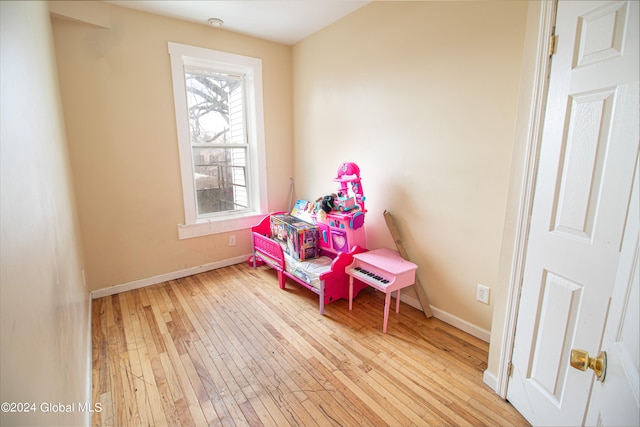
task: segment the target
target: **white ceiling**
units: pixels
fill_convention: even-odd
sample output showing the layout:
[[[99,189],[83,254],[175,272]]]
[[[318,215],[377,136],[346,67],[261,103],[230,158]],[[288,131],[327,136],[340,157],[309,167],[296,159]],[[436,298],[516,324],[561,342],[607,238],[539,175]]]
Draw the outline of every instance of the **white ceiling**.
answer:
[[[217,0],[213,1],[191,0],[176,1],[130,0],[107,0],[107,3],[194,22],[206,25],[209,18],[218,18],[224,21],[223,29],[253,36],[289,45],[294,44],[365,5],[370,1],[352,0],[234,0],[229,1]]]

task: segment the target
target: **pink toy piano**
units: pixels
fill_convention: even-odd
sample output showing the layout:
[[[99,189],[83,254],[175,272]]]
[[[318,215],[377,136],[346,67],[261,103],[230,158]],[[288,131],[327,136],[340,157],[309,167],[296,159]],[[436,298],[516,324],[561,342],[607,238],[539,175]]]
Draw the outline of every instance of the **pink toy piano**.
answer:
[[[385,305],[384,310],[383,333],[386,333],[388,320],[391,293],[396,290],[396,313],[399,313],[400,295],[400,289],[415,284],[415,274],[417,265],[402,258],[398,252],[384,248],[353,255],[353,262],[345,271],[349,276],[349,310],[352,310],[353,290],[353,282],[354,278],[359,280],[376,289],[385,293]]]

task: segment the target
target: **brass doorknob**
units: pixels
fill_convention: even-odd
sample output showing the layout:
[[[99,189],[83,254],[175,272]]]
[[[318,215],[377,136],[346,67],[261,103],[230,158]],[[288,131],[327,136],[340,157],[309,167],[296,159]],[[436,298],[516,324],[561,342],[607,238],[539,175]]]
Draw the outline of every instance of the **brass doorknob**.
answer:
[[[607,362],[606,352],[602,351],[598,354],[596,358],[591,358],[586,350],[572,349],[571,354],[570,365],[574,368],[585,371],[589,368],[595,372],[597,380],[603,382],[605,378]]]

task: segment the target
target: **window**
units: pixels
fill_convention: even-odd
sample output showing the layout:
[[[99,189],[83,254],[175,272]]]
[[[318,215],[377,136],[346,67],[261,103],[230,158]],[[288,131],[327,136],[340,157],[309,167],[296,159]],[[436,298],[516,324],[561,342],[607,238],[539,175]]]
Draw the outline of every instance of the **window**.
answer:
[[[266,213],[266,176],[262,98],[261,63],[259,59],[169,42],[173,83],[185,216],[185,224],[179,225],[179,238],[186,238],[246,228],[255,223],[255,217]]]

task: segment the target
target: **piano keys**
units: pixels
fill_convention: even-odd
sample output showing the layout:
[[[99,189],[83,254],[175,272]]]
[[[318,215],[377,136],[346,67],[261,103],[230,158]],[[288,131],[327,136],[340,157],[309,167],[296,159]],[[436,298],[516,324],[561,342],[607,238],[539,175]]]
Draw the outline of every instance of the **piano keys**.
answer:
[[[376,275],[376,274],[365,269],[359,266],[357,266],[356,268],[355,266],[353,273],[358,277],[362,276],[362,279],[366,280],[369,279],[375,280],[379,282],[384,285],[388,284],[390,281],[390,279],[385,279],[384,277]]]
[[[415,283],[415,274],[417,265],[402,258],[398,252],[384,248],[354,255],[354,260],[350,266],[344,270],[350,276],[349,281],[349,309],[352,310],[353,290],[353,282],[354,278],[361,281],[370,286],[385,293],[385,302],[383,326],[383,332],[386,333],[387,327],[391,293],[396,290],[396,313],[399,312],[400,290]]]

